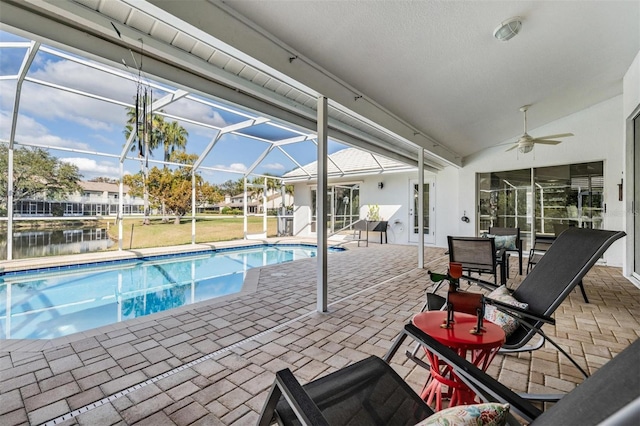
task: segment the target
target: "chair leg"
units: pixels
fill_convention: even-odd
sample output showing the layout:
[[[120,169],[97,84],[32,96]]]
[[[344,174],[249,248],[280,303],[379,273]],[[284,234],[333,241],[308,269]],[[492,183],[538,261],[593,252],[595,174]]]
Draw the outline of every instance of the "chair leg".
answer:
[[[589,302],[583,283],[582,279],[579,283],[579,286],[582,293],[583,298],[585,302],[585,303],[589,303]]]
[[[523,271],[523,261],[522,254],[520,251],[519,256],[519,275],[522,275]]]

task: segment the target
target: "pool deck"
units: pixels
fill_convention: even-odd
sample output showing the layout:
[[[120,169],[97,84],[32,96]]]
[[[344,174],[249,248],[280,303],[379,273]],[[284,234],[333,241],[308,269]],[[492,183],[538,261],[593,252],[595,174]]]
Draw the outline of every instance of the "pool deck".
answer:
[[[348,243],[349,251],[328,255],[329,313],[316,313],[316,257],[253,270],[248,276],[256,291],[208,301],[94,330],[48,341],[0,341],[0,422],[3,426],[27,424],[100,425],[255,425],[276,371],[288,367],[304,383],[371,355],[383,356],[397,334],[422,305],[429,281],[426,269],[445,272],[447,260],[444,248],[425,248],[425,269],[417,269],[417,246],[370,243],[367,248]],[[591,303],[585,303],[576,289],[555,313],[556,325],[543,328],[592,373],[640,335],[640,290],[622,276],[620,268],[595,266],[583,280]],[[580,373],[549,344],[540,350],[516,355],[498,355],[487,371],[515,391],[542,393],[568,392],[582,381]],[[400,353],[393,358],[393,366],[418,392],[427,374]],[[511,258],[509,287],[516,287],[523,277],[517,275],[515,257]],[[194,245],[162,250],[168,252],[194,249]],[[113,256],[132,256],[140,254],[113,252]],[[9,267],[20,268],[19,261],[12,261]],[[95,255],[104,261],[105,254]]]

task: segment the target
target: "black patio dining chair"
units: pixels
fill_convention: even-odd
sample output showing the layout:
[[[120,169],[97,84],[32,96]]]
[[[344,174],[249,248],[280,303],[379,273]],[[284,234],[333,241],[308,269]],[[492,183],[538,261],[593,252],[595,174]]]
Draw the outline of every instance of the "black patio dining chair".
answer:
[[[519,268],[519,275],[522,275],[523,271],[523,242],[521,238],[520,227],[489,227],[488,236],[496,236],[502,239],[501,247],[496,241],[496,249],[504,248],[507,255],[510,253],[514,253],[518,256]],[[508,275],[508,265],[506,271]]]
[[[453,373],[475,392],[480,402],[509,404],[506,422],[510,425],[528,424],[533,425],[593,425],[597,424],[636,425],[640,417],[640,375],[628,373],[637,370],[640,352],[640,338],[603,366],[598,371],[544,412],[454,352],[411,324],[407,324],[383,359],[372,356],[304,385],[300,384],[289,369],[278,371],[258,421],[258,426],[266,426],[276,422],[282,425],[413,425],[434,415],[442,418],[452,411],[450,420],[456,419],[460,409],[464,410],[465,406],[455,407],[435,413],[388,364],[407,336],[451,366]]]
[[[483,287],[492,289],[497,287],[502,284],[506,284],[506,257],[504,249],[496,250],[494,238],[447,236],[448,246],[449,262],[458,263],[462,263],[463,274],[461,278]],[[483,274],[488,274],[493,277],[493,282],[479,278]],[[498,280],[498,270],[500,273],[500,283]],[[474,276],[470,275],[473,273],[477,274]]]

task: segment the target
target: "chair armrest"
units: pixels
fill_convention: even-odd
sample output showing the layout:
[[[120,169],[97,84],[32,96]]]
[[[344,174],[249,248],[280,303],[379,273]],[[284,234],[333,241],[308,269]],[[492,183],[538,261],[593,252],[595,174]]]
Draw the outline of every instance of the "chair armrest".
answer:
[[[489,298],[485,298],[485,303],[490,304],[494,306],[499,310],[509,315],[515,316],[515,315],[554,325],[555,323],[555,319],[551,317],[545,315],[537,314],[533,312],[508,304]]]
[[[439,358],[452,367],[458,377],[463,381],[483,400],[487,402],[497,402],[510,404],[511,410],[520,416],[529,423],[542,414],[542,411],[520,396],[516,393],[509,389],[465,359],[462,358],[449,348],[441,344],[433,338],[422,331],[414,325],[410,323],[405,325],[403,333],[413,338],[422,346],[426,348],[431,352],[437,354]]]
[[[318,407],[297,380],[291,371],[288,368],[277,372],[275,380],[262,412],[258,425],[263,426],[270,425],[274,414],[276,405],[281,395],[285,398],[291,408],[302,425],[308,425],[329,426],[328,422],[322,414]]]

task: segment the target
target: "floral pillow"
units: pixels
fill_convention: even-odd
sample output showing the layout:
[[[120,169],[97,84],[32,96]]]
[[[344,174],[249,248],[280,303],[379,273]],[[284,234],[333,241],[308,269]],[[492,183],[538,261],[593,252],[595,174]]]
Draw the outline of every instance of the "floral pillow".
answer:
[[[485,311],[484,318],[489,321],[503,328],[506,336],[510,335],[517,329],[519,324],[517,319],[513,316],[500,311],[494,306],[487,304],[485,307]],[[523,309],[528,309],[528,303],[519,302],[512,296],[507,288],[503,285],[494,290],[485,297]]]
[[[516,241],[516,235],[500,235],[486,234],[486,238],[494,238],[496,251],[504,248],[506,250],[517,250]]]
[[[489,403],[482,403],[484,404],[465,405],[448,408],[435,413],[415,426],[424,426],[428,425],[439,426],[502,426],[506,424],[507,418],[509,411],[509,404]]]

